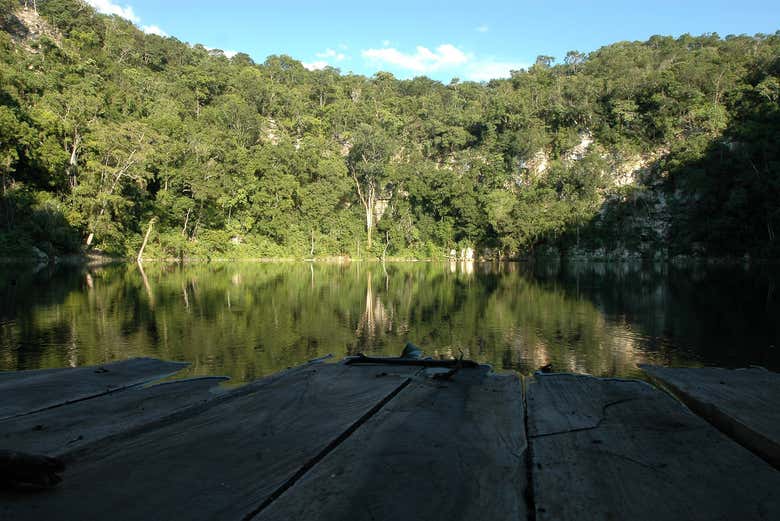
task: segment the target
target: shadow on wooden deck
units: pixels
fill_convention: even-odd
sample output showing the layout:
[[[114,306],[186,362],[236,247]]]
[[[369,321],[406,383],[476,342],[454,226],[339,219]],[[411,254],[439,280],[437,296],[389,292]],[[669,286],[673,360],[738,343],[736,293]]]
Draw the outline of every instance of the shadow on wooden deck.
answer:
[[[564,374],[539,374],[522,382],[517,375],[497,375],[486,366],[467,361],[436,362],[419,359],[372,359],[358,356],[335,364],[317,360],[228,391],[218,386],[221,378],[202,378],[153,384],[183,365],[151,359],[135,359],[100,366],[0,374],[0,483],[0,519],[144,519],[368,520],[669,519],[780,519],[780,473],[701,419],[668,394],[643,382]],[[45,455],[65,464],[64,472],[49,460],[19,461],[17,453]],[[762,431],[777,441],[776,415]],[[51,475],[64,478],[55,487]]]

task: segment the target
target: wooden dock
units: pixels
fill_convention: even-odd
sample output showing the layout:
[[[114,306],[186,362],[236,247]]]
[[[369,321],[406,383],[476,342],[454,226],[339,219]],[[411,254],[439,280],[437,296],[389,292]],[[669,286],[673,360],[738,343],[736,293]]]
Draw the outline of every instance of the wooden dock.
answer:
[[[668,389],[692,410],[707,420],[719,429],[753,451],[776,468],[780,470],[780,375],[761,368],[731,370],[719,368],[671,368],[642,366],[643,370],[659,385]]]
[[[540,374],[523,382],[517,375],[497,375],[487,367],[471,363],[362,359],[348,359],[339,363],[311,362],[237,388],[220,388],[220,377],[153,383],[184,365],[151,359],[134,359],[95,367],[0,373],[0,520],[147,520],[151,519],[362,520],[687,519],[780,519],[780,474],[757,447],[748,449],[708,423],[664,391],[643,382],[566,374]],[[769,429],[755,423],[755,429],[777,442],[777,421],[770,416]],[[763,404],[777,412],[778,394]],[[658,368],[645,369],[660,379]],[[738,384],[751,387],[749,379]]]

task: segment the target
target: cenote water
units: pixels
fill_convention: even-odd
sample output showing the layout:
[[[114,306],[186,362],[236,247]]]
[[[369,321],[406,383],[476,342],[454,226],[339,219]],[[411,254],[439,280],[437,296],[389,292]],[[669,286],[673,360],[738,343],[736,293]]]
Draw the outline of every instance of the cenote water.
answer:
[[[759,365],[776,370],[780,367],[780,299],[776,292],[777,267],[679,268],[666,265],[594,264],[387,263],[315,264],[291,263],[220,263],[177,265],[148,263],[142,270],[134,264],[93,267],[40,266],[32,270],[0,265],[0,371],[88,365],[141,356],[191,362],[191,366],[179,376],[228,375],[237,384],[331,353],[335,360],[358,353],[397,356],[408,339],[435,358],[461,356],[492,364],[495,369],[529,373],[551,362],[556,371],[582,372],[600,376],[640,376],[637,364],[648,363],[675,366],[715,365],[729,367]]]

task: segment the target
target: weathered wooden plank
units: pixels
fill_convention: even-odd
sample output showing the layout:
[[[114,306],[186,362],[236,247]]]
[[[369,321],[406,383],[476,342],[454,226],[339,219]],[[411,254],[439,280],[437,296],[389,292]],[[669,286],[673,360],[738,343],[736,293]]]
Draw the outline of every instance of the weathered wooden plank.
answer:
[[[486,520],[518,520],[527,518],[524,496],[526,482],[525,454],[526,446],[521,385],[517,376],[492,376],[484,366],[477,369],[462,368],[449,382],[418,377],[329,455],[313,468],[292,487],[253,518],[259,520],[384,520],[417,519],[429,521]]]
[[[355,423],[404,384],[405,378],[379,367],[354,368],[341,364],[319,364],[256,382],[213,400],[195,414],[184,415],[102,445],[93,446],[69,461],[62,484],[50,492],[32,497],[7,493],[0,496],[0,513],[17,520],[34,519],[189,519],[240,519],[253,510]]]
[[[209,400],[215,395],[211,391],[227,377],[207,377],[172,381],[144,388],[133,388],[120,393],[114,393],[19,417],[0,420],[0,447],[11,450],[55,456],[76,450],[96,441],[155,421],[183,408]]]
[[[124,389],[153,380],[178,371],[188,364],[179,362],[169,362],[148,358],[137,358],[98,366],[86,366],[63,371],[51,370],[44,370],[35,375],[31,373],[22,378],[12,378],[0,381],[0,420],[40,411]]]
[[[713,428],[668,395],[644,382],[594,378],[583,375],[553,374],[537,376],[527,388],[528,437],[531,455],[536,520],[628,519],[637,520],[761,520],[780,519],[780,474],[763,461]]]
[[[713,424],[723,432],[748,448],[780,470],[780,374],[757,368],[732,370],[720,368],[667,368],[642,365],[642,369],[655,381],[672,392],[692,410]]]
[[[7,383],[16,380],[20,380],[31,377],[40,376],[40,375],[72,370],[74,368],[67,367],[63,368],[38,369],[32,370],[10,371],[0,371],[0,383]]]

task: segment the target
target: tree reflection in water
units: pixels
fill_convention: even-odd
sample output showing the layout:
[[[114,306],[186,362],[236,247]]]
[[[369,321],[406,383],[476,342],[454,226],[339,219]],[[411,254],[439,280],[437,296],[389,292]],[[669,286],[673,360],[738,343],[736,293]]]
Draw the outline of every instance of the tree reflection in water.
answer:
[[[636,364],[644,362],[672,365],[761,365],[778,368],[778,327],[773,318],[779,315],[773,269],[690,269],[622,264],[536,265],[450,262],[446,263],[341,264],[307,263],[241,263],[174,265],[148,263],[89,268],[48,267],[37,271],[5,269],[0,276],[0,369],[12,370],[100,363],[135,356],[151,356],[193,363],[183,375],[227,374],[239,383],[330,353],[339,358],[353,353],[396,356],[407,339],[413,341],[434,357],[464,356],[503,368],[528,373],[551,362],[555,370],[619,376],[638,376]]]

